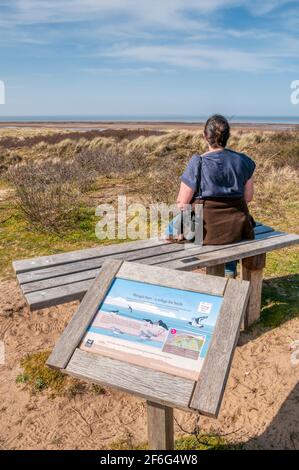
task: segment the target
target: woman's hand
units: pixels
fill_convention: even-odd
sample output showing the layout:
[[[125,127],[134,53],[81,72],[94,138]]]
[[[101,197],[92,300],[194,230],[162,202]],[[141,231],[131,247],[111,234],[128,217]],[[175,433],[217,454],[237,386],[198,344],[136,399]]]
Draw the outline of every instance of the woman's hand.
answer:
[[[186,205],[188,205],[191,201],[193,197],[194,193],[194,191],[188,186],[185,183],[181,182],[180,188],[177,199],[177,206],[179,210],[184,210]]]

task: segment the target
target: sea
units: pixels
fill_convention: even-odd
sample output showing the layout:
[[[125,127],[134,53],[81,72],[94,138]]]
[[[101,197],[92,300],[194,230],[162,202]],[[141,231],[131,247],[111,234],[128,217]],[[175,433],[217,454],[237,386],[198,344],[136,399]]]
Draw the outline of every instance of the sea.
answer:
[[[201,123],[205,122],[209,115],[45,115],[17,116],[9,115],[11,116],[0,115],[0,122],[58,122],[88,122],[127,122],[165,122],[194,123]],[[250,124],[299,124],[299,116],[265,116],[257,115],[232,115],[227,117],[231,123]]]

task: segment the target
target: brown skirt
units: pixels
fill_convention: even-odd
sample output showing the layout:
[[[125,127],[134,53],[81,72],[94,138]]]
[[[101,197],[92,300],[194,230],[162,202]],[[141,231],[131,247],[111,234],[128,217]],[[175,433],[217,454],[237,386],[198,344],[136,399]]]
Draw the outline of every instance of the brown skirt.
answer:
[[[203,200],[203,245],[217,245],[228,244],[244,240],[249,240],[254,239],[254,229],[255,223],[249,212],[247,204],[243,198],[234,199],[230,198],[215,198],[211,199]]]

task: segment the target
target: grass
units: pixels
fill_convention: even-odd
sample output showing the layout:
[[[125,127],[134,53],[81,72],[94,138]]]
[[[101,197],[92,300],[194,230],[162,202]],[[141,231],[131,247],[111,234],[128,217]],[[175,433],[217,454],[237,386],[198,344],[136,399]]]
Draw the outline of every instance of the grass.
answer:
[[[105,389],[101,386],[97,384],[92,384],[88,385],[76,379],[74,379],[64,374],[58,370],[48,367],[46,363],[51,351],[42,351],[40,352],[32,353],[27,355],[21,360],[20,365],[22,369],[22,373],[17,376],[15,380],[18,385],[24,386],[32,393],[41,392],[45,390],[49,391],[52,397],[59,395],[67,395],[71,398],[89,391],[94,395],[101,395],[105,394]]]
[[[235,450],[243,448],[241,443],[236,443],[226,442],[224,438],[216,435],[205,435],[203,434],[198,436],[192,435],[182,436],[175,440],[175,450]],[[148,450],[148,443],[146,442],[141,443],[137,444],[133,442],[132,436],[130,434],[120,439],[109,445],[109,450]]]
[[[175,200],[177,185],[176,179],[192,153],[204,151],[204,144],[200,132],[173,131],[160,135],[130,135],[130,131],[120,136],[110,134],[104,137],[78,139],[78,132],[73,136],[69,132],[66,139],[60,140],[67,135],[60,131],[55,137],[55,131],[35,130],[8,130],[0,133],[0,148],[7,135],[10,147],[2,147],[4,156],[9,153],[6,165],[15,162],[22,152],[22,159],[33,158],[37,160],[50,157],[67,159],[81,148],[88,149],[118,149],[116,155],[123,155],[124,163],[130,154],[142,156],[141,163],[143,170],[139,172],[123,172],[120,159],[118,173],[111,175],[107,169],[105,175],[100,175],[85,194],[73,224],[60,235],[54,232],[44,231],[32,225],[25,219],[24,214],[16,205],[15,196],[7,182],[0,180],[0,266],[1,278],[13,278],[11,262],[16,259],[59,253],[107,243],[98,240],[95,235],[95,226],[98,219],[94,214],[95,206],[101,202],[115,203],[117,194],[126,194],[131,201]],[[299,189],[299,160],[298,156],[299,144],[299,133],[259,132],[234,131],[231,138],[230,147],[248,154],[253,157],[257,164],[254,202],[251,205],[251,211],[256,219],[283,231],[298,233]],[[278,326],[283,322],[298,315],[298,291],[297,287],[299,267],[299,250],[295,247],[290,247],[283,250],[275,251],[267,254],[260,326],[264,328],[270,328]],[[107,161],[109,171],[109,157]]]
[[[41,391],[45,389],[50,389],[53,393],[58,394],[62,392],[66,383],[67,377],[58,370],[50,369],[45,363],[50,354],[50,351],[44,351],[28,355],[22,359],[21,364],[20,364],[24,372],[16,377],[16,383],[28,385],[32,391]]]

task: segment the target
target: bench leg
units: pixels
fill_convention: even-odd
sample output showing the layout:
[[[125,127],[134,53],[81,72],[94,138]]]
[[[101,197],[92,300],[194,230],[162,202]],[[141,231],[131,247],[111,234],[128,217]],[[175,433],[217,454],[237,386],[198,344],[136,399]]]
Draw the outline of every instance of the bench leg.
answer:
[[[174,450],[174,429],[173,412],[173,408],[161,405],[153,402],[147,401],[147,411],[148,433],[148,437],[149,449],[154,450]]]
[[[244,329],[245,329],[255,322],[260,319],[261,299],[263,276],[263,269],[265,266],[266,258],[266,254],[263,254],[243,259],[241,262],[241,279],[250,281],[250,295],[247,308],[245,313],[244,322]]]
[[[220,265],[211,266],[207,267],[206,270],[206,274],[211,275],[217,276],[224,277],[225,273],[225,265],[223,264],[218,264]]]

